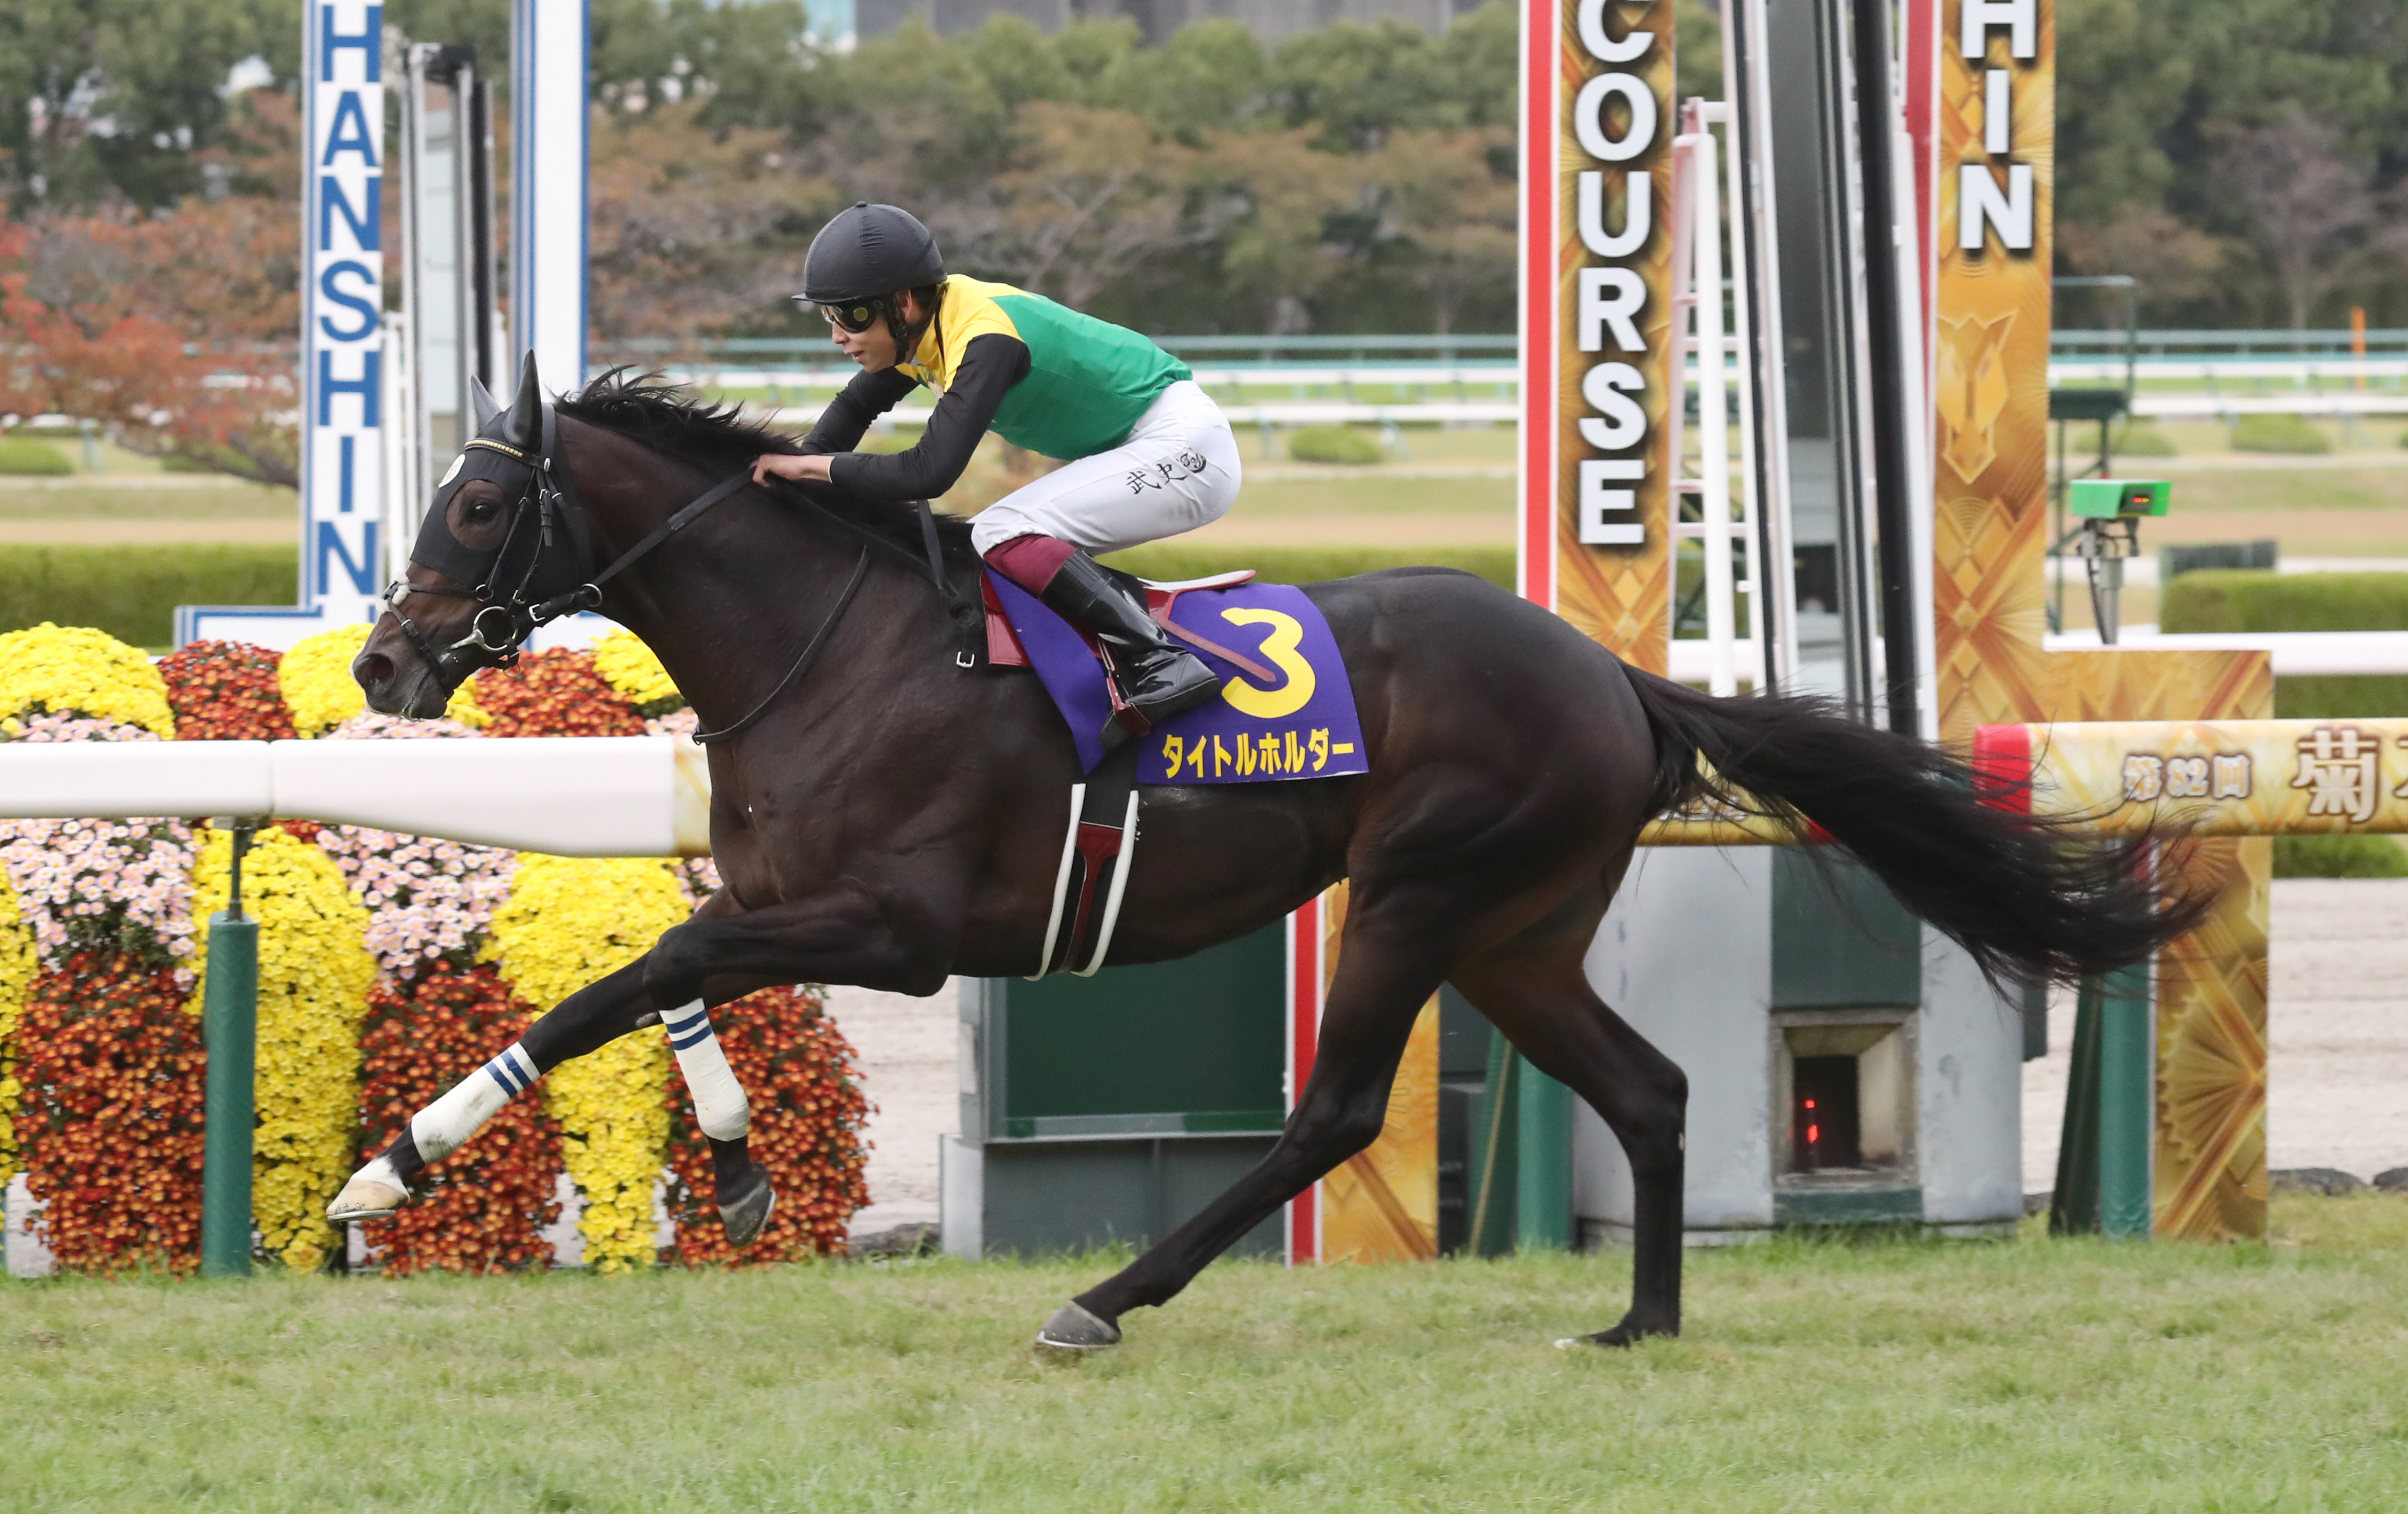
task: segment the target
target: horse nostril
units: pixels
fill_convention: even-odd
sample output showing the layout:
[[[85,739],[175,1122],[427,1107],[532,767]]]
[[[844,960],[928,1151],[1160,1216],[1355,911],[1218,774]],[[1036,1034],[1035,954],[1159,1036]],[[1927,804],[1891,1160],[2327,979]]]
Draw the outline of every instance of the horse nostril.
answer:
[[[391,681],[394,675],[394,669],[392,659],[380,653],[364,652],[355,658],[351,668],[354,678],[364,690],[374,691]]]

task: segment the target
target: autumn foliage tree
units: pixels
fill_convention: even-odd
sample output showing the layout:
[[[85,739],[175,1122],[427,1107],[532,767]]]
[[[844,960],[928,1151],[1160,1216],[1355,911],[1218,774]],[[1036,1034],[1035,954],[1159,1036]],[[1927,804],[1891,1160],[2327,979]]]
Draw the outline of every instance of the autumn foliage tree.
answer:
[[[244,132],[233,150],[259,181],[290,185],[294,194],[194,196],[170,212],[151,214],[118,200],[78,213],[45,209],[0,226],[0,411],[24,416],[55,412],[95,422],[135,451],[175,456],[264,482],[293,485],[297,478],[292,350],[297,324],[297,170],[292,101],[255,91],[242,111]]]

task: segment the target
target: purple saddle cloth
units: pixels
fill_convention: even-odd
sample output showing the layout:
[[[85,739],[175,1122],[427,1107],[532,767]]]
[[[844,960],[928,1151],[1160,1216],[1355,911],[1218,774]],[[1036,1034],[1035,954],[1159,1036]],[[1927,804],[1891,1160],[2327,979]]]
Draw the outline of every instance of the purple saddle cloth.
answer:
[[[1351,680],[1324,614],[1297,587],[1247,582],[1227,587],[1154,591],[1156,604],[1168,598],[1170,622],[1254,664],[1253,670],[1182,639],[1223,682],[1218,697],[1159,726],[1142,740],[1136,781],[1142,785],[1232,784],[1360,774],[1369,771]],[[1083,773],[1094,769],[1104,754],[1100,733],[1111,711],[1103,666],[1082,634],[1041,600],[989,570],[985,580],[1034,669],[1070,728]]]

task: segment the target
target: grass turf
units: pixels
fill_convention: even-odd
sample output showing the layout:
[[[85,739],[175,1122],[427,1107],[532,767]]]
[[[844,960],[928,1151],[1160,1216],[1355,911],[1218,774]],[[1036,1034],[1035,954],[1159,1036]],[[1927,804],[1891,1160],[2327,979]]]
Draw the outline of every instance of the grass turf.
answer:
[[[1621,1353],[1551,1350],[1549,1336],[1612,1321],[1628,1282],[1621,1254],[1292,1272],[1259,1263],[1216,1266],[1169,1309],[1134,1314],[1126,1346],[1083,1362],[1040,1362],[1025,1344],[1040,1319],[1112,1259],[1027,1265],[937,1262],[636,1276],[15,1285],[0,1294],[0,1363],[13,1423],[0,1442],[0,1506],[44,1509],[764,1510],[877,1507],[964,1509],[2198,1510],[2397,1508],[2408,1449],[2408,1201],[2280,1198],[2275,1245],[2217,1247],[2067,1243],[1833,1245],[1794,1240],[1692,1259],[1688,1337]]]

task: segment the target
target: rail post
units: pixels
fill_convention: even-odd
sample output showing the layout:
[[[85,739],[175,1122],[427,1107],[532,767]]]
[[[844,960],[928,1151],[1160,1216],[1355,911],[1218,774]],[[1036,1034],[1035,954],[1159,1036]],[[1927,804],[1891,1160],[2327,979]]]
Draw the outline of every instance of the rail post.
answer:
[[[204,1031],[207,1053],[206,1117],[201,1266],[205,1276],[240,1276],[251,1272],[252,1167],[255,1112],[257,922],[242,915],[241,864],[255,829],[254,820],[234,820],[229,908],[211,916],[204,996]]]
[[[2080,984],[2049,1228],[2052,1235],[2096,1233],[2100,1228],[2100,1075],[2101,1031],[2101,985],[2098,977],[2085,976]]]
[[[2100,1229],[2108,1239],[2146,1240],[2152,1230],[2152,1140],[2156,1100],[2153,1074],[2154,1017],[2149,966],[2144,962],[2106,974],[2099,987],[2100,1041],[2098,1141]]]
[[[1572,1245],[1571,1109],[1570,1088],[1543,1074],[1517,1055],[1517,1089],[1516,1248],[1523,1251],[1569,1249]]]
[[[2145,962],[2082,981],[2050,1230],[2054,1234],[2100,1233],[2110,1239],[2145,1240],[2151,1235],[2154,1121],[2154,1011],[2150,968]]]

